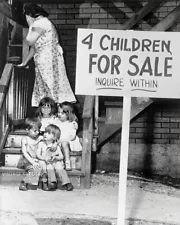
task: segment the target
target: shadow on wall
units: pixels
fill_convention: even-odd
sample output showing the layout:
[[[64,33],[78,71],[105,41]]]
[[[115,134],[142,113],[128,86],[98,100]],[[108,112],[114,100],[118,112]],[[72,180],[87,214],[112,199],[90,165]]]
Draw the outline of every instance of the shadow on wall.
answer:
[[[144,155],[143,167],[142,171],[143,175],[147,178],[152,178],[152,150],[151,145],[153,142],[153,136],[154,124],[154,115],[153,104],[152,106],[148,108],[147,113],[147,120],[145,122],[147,125],[145,135],[144,142],[146,146],[147,146],[146,151]]]

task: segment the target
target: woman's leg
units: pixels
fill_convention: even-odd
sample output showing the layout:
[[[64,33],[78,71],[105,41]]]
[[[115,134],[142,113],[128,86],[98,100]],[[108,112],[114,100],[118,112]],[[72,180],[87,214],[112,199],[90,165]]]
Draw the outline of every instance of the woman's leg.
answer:
[[[72,170],[71,166],[70,157],[70,146],[68,141],[64,141],[60,144],[62,144],[62,147],[65,159],[65,169],[68,170]]]

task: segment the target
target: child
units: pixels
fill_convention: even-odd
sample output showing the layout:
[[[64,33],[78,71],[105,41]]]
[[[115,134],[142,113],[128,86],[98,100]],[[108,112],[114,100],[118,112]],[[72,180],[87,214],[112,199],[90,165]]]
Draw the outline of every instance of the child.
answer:
[[[28,189],[28,184],[37,185],[38,183],[41,170],[41,168],[38,162],[38,160],[36,156],[36,152],[38,144],[40,141],[39,132],[41,125],[41,124],[37,118],[27,118],[25,121],[26,128],[27,132],[27,136],[26,136],[22,138],[22,151],[23,155],[22,159],[23,163],[23,166],[27,172],[27,173],[26,177],[22,180],[20,186],[19,185],[19,190],[23,191],[27,191]]]
[[[46,126],[48,126],[50,124],[54,124],[55,115],[57,112],[57,108],[55,103],[54,100],[49,97],[44,97],[40,102],[38,108],[36,112],[36,117],[40,119],[42,125],[40,131],[43,133],[45,130]]]
[[[37,156],[40,161],[41,165],[43,169],[43,174],[47,173],[50,189],[54,190],[57,183],[55,172],[57,176],[62,185],[62,189],[69,191],[73,190],[73,185],[71,184],[66,171],[64,169],[63,155],[61,151],[61,148],[58,141],[59,141],[61,133],[59,128],[55,125],[54,124],[50,124],[45,128],[44,137],[44,141],[39,143],[38,147]],[[42,181],[47,183],[47,178],[46,178]]]
[[[74,112],[74,108],[72,104],[69,102],[63,102],[63,103],[57,105],[58,111],[58,117],[56,120],[56,125],[60,128],[61,132],[60,142],[61,142],[63,150],[65,157],[65,164],[66,170],[71,170],[70,155],[70,151],[82,151],[82,147],[79,140],[78,136],[76,135],[78,127],[77,118]]]

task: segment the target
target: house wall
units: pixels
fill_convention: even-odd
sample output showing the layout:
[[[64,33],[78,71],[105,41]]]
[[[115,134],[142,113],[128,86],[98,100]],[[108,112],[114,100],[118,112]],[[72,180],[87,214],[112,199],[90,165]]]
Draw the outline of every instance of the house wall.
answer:
[[[180,124],[180,101],[166,101],[158,100],[134,120],[131,125],[130,134],[129,167],[130,170],[141,171],[145,168],[145,170],[152,170],[149,172],[161,174],[163,173],[173,176],[179,176],[179,146],[180,142],[179,138]],[[115,3],[107,1],[103,3],[61,4],[45,4],[41,5],[50,13],[50,19],[53,21],[57,28],[60,36],[60,41],[63,48],[67,72],[71,85],[74,91],[75,83],[76,57],[77,28],[84,28],[118,29],[120,25],[133,16],[135,12],[142,8],[148,1],[125,0],[127,1],[115,2]],[[109,142],[109,143],[102,147],[100,154],[97,155],[97,169],[118,171],[119,165],[119,148],[120,133]],[[131,29],[138,30],[149,30],[173,10],[176,6],[180,4],[180,0],[170,0],[157,7],[147,16]],[[170,27],[168,31],[178,31],[180,26],[179,20],[171,27]],[[84,96],[77,96],[80,106],[81,111],[84,99]]]
[[[135,12],[142,8],[148,1],[132,0],[123,0],[118,2],[114,2],[104,1],[104,4],[101,0],[99,4],[95,3],[64,4],[41,4],[50,14],[49,18],[51,19],[56,26],[58,30],[60,37],[61,44],[64,50],[64,54],[67,71],[70,82],[74,91],[75,83],[76,54],[77,32],[77,28],[90,28],[113,29],[117,29],[126,21],[133,16]],[[146,17],[135,26],[131,29],[138,30],[149,30],[156,24],[161,20],[180,3],[180,0],[174,1],[175,0],[170,0],[165,3],[157,7]],[[80,102],[81,107],[84,100],[84,96],[77,96],[79,102]],[[172,30],[178,28],[179,24],[177,20],[177,22],[174,26],[170,28]]]
[[[147,108],[138,117],[133,120],[130,126],[129,154],[128,169],[134,171],[144,173],[152,174],[168,175],[172,177],[179,178],[180,176],[180,109],[180,100],[162,100],[159,99],[154,101],[154,103]],[[113,138],[107,144],[103,146],[100,152],[97,156],[97,161],[96,165],[98,170],[112,171],[117,172],[119,169],[120,147],[121,139],[120,133]]]

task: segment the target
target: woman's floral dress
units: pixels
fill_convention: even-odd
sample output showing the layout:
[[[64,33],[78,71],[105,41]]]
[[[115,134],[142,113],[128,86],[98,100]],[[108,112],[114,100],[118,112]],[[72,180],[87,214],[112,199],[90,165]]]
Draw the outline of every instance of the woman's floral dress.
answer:
[[[44,17],[34,22],[30,29],[35,29],[35,27],[39,28],[43,28],[43,32],[34,45],[35,53],[34,58],[35,66],[35,70],[36,74],[34,88],[32,98],[32,105],[37,106],[42,98],[47,96],[53,98],[56,102],[60,103],[64,101],[76,102],[76,99],[71,88],[69,81],[67,77],[66,70],[63,57],[63,51],[59,43],[58,36],[57,32],[54,26],[48,18]]]

